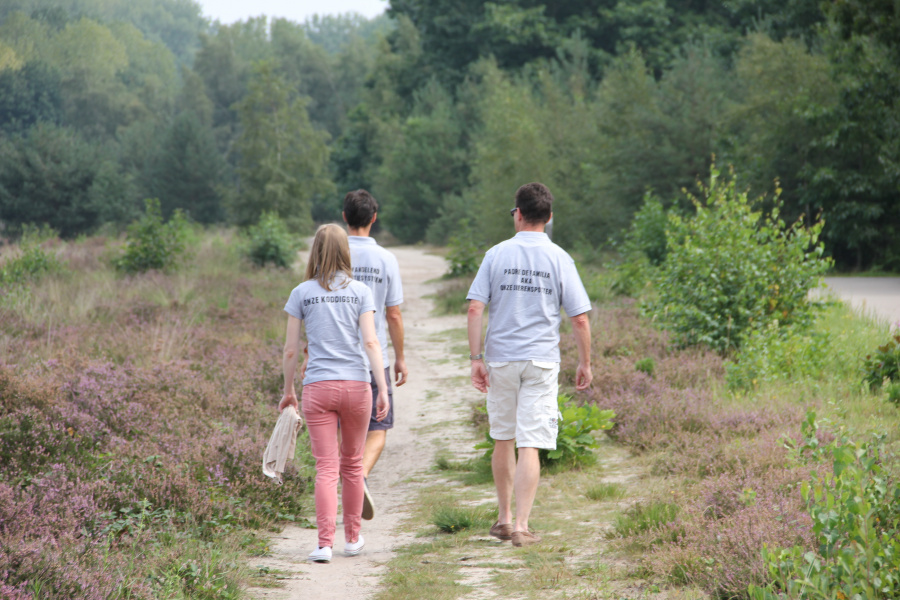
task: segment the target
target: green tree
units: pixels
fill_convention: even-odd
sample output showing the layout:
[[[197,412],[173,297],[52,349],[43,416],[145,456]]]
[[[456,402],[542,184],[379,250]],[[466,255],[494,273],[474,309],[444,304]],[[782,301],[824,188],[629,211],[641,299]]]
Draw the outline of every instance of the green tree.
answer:
[[[376,178],[374,192],[384,205],[383,211],[384,225],[401,241],[411,243],[424,239],[429,224],[437,215],[445,196],[460,192],[466,184],[466,150],[461,146],[462,128],[455,116],[452,104],[447,93],[436,81],[417,94],[414,112],[401,126],[399,138],[385,158]]]
[[[0,146],[0,220],[15,231],[27,224],[47,224],[66,238],[90,232],[102,223],[110,221],[127,221],[133,214],[134,206],[129,185],[113,157],[101,147],[84,141],[72,130],[39,123],[26,136],[4,141]]]
[[[17,70],[7,69],[0,72],[0,130],[9,133],[23,132],[39,122],[59,123],[62,117],[62,100],[58,75],[42,63],[32,62]]]
[[[222,158],[216,149],[212,131],[203,125],[200,119],[193,112],[186,112],[176,117],[160,147],[151,170],[148,188],[153,196],[159,198],[163,216],[168,219],[177,209],[189,214],[192,220],[202,223],[223,222],[225,215],[218,187],[224,166]]]
[[[329,152],[326,143],[329,134],[316,128],[310,123],[306,108],[307,99],[295,95],[275,72],[271,64],[263,62],[257,66],[247,96],[237,107],[240,115],[242,131],[237,143],[240,160],[238,170],[240,181],[238,196],[232,198],[229,208],[233,220],[241,226],[256,222],[264,211],[275,212],[292,226],[308,232],[311,228],[311,203],[316,194],[333,193],[333,184],[328,175]]]

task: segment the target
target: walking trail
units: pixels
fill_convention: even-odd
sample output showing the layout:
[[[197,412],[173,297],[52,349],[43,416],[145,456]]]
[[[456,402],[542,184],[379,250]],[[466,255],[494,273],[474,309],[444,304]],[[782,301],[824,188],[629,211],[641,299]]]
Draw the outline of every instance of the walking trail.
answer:
[[[280,572],[286,577],[281,588],[253,588],[248,590],[250,597],[262,599],[363,599],[373,597],[379,590],[379,581],[395,549],[414,541],[413,535],[404,532],[401,523],[408,513],[407,504],[415,499],[421,476],[434,464],[436,451],[449,449],[458,455],[472,453],[471,429],[466,427],[470,404],[480,395],[468,383],[468,360],[461,360],[469,353],[464,339],[465,315],[432,316],[432,301],[427,296],[436,293],[440,283],[434,281],[446,271],[446,260],[419,247],[391,247],[399,262],[404,291],[402,310],[405,328],[405,349],[409,378],[406,384],[394,390],[395,428],[388,433],[386,447],[368,480],[376,510],[375,519],[363,522],[362,533],[367,544],[359,557],[343,556],[343,527],[339,513],[333,559],[330,564],[310,564],[306,556],[317,545],[316,529],[290,525],[271,539],[269,557],[251,560],[251,567],[263,566]],[[314,524],[314,514],[305,515]],[[455,335],[445,335],[450,330],[456,330]]]
[[[900,329],[900,277],[830,277],[825,279],[828,290],[844,301],[861,314],[877,321],[888,323],[892,329]]]

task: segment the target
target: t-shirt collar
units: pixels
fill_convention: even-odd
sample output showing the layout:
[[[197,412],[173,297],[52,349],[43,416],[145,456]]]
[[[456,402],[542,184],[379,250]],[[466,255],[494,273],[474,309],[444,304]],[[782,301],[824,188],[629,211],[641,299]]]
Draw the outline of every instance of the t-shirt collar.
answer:
[[[540,241],[549,240],[549,236],[544,232],[521,231],[516,233],[515,237],[520,239],[534,241]]]
[[[359,244],[376,244],[375,239],[369,236],[348,236],[348,240],[354,243]]]

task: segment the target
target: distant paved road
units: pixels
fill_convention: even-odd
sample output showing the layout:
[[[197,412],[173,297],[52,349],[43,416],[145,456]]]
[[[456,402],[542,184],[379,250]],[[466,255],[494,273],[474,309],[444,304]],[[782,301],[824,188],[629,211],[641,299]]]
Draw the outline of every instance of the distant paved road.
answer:
[[[870,316],[879,321],[887,322],[895,329],[900,328],[900,277],[825,277],[825,282],[831,292],[865,315]]]

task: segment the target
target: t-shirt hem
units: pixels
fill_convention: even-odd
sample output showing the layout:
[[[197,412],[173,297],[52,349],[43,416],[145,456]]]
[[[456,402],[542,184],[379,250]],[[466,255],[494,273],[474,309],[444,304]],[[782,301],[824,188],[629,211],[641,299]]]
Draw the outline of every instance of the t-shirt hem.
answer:
[[[485,361],[489,363],[492,362],[511,362],[528,361],[561,363],[561,358],[557,356],[553,358],[543,357],[536,357],[532,356],[528,357],[503,357],[485,356]]]
[[[306,385],[323,381],[359,381],[369,383],[371,379],[369,375],[370,372],[368,368],[364,371],[360,370],[358,374],[348,373],[339,379],[332,377],[308,377],[303,380],[302,385]]]
[[[288,313],[289,315],[301,320],[303,319],[299,313],[292,312],[285,307],[284,312]]]
[[[488,298],[480,295],[474,294],[469,294],[466,299],[469,300],[475,300],[481,302],[485,304],[488,304],[489,300]]]

